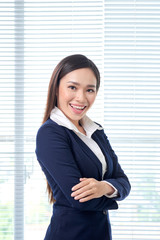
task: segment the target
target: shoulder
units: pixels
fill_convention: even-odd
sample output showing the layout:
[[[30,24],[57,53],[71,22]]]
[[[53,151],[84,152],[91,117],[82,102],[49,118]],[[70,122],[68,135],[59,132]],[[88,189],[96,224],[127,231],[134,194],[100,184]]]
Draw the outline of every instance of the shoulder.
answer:
[[[95,134],[98,135],[105,136],[103,137],[107,138],[106,134],[102,125],[96,122],[93,122],[97,125],[98,125],[99,128],[95,131]]]
[[[44,131],[48,129],[53,130],[55,130],[55,132],[58,128],[58,131],[64,131],[64,127],[63,127],[59,125],[55,122],[49,118],[47,121],[42,124],[38,130],[38,133],[42,131]]]
[[[49,119],[44,123],[43,123],[39,129],[38,129],[36,138],[37,140],[43,138],[44,142],[46,140],[44,139],[53,138],[61,137],[65,139],[66,139],[66,135],[67,135],[65,128],[65,127],[58,125],[57,123],[50,119]]]
[[[92,138],[95,140],[105,144],[106,145],[107,143],[110,147],[110,142],[107,135],[106,134],[105,130],[104,129],[101,124],[96,123],[99,127],[99,129],[98,129],[93,133]]]
[[[102,128],[103,129],[102,125],[94,121],[95,124],[99,126],[99,128]]]

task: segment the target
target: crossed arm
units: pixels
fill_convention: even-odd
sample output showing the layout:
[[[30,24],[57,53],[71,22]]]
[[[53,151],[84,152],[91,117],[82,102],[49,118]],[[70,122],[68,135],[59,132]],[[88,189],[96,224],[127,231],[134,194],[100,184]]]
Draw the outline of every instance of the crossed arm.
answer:
[[[99,198],[106,194],[108,195],[112,195],[115,191],[115,189],[110,185],[107,182],[103,181],[97,181],[96,179],[92,178],[80,178],[80,183],[76,184],[71,190],[73,191],[71,195],[75,200],[79,200],[79,202],[85,202],[95,198]]]
[[[64,195],[70,204],[74,207],[79,209],[88,210],[88,209],[93,210],[97,209],[98,210],[118,208],[115,200],[122,200],[128,195],[129,191],[129,183],[119,166],[115,168],[115,174],[116,179],[105,179],[105,181],[99,181],[93,178],[83,178],[76,164],[72,153],[68,144],[69,144],[64,130],[59,127],[52,127],[52,124],[47,124],[42,127],[38,133],[37,138],[37,143],[36,152],[38,160],[44,172],[48,178],[50,185],[55,191],[57,197],[62,190]],[[118,196],[110,199],[103,195],[111,195],[116,190],[111,186],[114,186],[118,191]]]

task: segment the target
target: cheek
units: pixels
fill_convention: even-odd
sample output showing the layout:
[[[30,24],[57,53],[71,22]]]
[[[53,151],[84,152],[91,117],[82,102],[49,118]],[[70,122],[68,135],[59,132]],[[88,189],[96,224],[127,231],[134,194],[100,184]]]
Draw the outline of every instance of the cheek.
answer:
[[[73,94],[69,93],[70,92],[65,89],[61,88],[60,90],[59,88],[59,94],[60,98],[59,98],[61,102],[61,103],[65,103],[69,101],[73,98]]]

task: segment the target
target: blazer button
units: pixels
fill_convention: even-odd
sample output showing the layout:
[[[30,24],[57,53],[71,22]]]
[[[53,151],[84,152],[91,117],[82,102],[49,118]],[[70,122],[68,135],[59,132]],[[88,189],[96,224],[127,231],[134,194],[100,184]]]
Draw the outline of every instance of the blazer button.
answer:
[[[103,214],[106,215],[107,215],[108,210],[107,212],[107,210],[103,210]]]

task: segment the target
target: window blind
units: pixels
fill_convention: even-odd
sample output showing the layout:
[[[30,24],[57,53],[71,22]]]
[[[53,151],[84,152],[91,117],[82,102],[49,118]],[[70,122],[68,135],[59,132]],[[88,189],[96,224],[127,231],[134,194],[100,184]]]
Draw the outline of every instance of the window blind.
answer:
[[[41,124],[44,111],[49,80],[54,67],[65,56],[76,53],[81,53],[92,59],[99,67],[102,77],[100,90],[95,104],[89,115],[96,121],[103,125],[122,166],[131,180],[132,190],[129,198],[119,204],[119,210],[110,212],[114,240],[126,239],[131,240],[148,239],[153,240],[159,238],[160,233],[159,226],[160,180],[159,176],[160,170],[159,158],[160,154],[159,146],[160,118],[159,110],[160,106],[160,81],[159,74],[160,56],[159,49],[160,27],[159,17],[160,5],[158,1],[119,1],[102,1],[88,0],[66,1],[8,0],[0,2],[0,74],[1,78],[0,85],[0,96],[1,102],[0,113],[0,139],[1,143],[0,158],[0,170],[1,174],[0,185],[0,239],[13,240],[43,239],[49,222],[52,209],[48,203],[47,195],[45,191],[46,185],[45,179],[35,157],[35,138],[37,130]]]
[[[141,0],[129,1],[123,1],[113,0],[111,1],[105,1],[104,26],[105,24],[104,35],[104,101],[104,125],[107,133],[118,156],[121,164],[127,173],[131,181],[132,189],[130,196],[124,202],[120,203],[120,210],[113,212],[111,217],[114,236],[113,239],[119,240],[122,239],[151,240],[160,238],[160,135],[160,1],[145,1]]]
[[[1,38],[0,55],[1,71],[1,89],[0,96],[1,102],[0,133],[1,147],[0,163],[1,169],[0,196],[0,211],[3,213],[0,216],[0,239],[13,240],[44,239],[45,232],[49,223],[52,209],[48,202],[46,191],[46,181],[37,162],[35,154],[35,141],[36,133],[41,124],[44,112],[49,81],[53,70],[57,64],[63,57],[76,53],[84,54],[95,62],[102,73],[103,61],[103,1],[70,1],[66,0],[60,1],[33,1],[12,0],[8,1],[0,1],[0,17],[1,25],[0,30]],[[101,89],[95,105],[98,123],[103,119],[103,113],[99,107],[103,97]],[[93,109],[89,114],[95,116]]]

